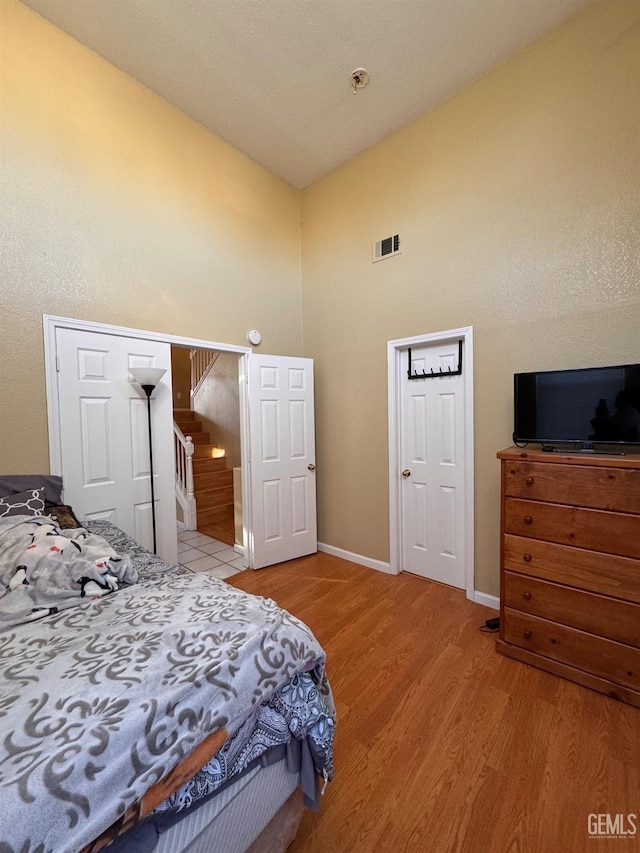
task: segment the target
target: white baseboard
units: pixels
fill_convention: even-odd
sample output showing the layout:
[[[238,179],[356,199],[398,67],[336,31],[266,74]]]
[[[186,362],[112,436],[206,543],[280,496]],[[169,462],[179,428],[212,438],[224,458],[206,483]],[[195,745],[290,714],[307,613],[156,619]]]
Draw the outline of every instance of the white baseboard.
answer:
[[[377,560],[323,543],[318,542],[318,550],[364,566],[370,568],[389,574],[394,574],[389,563]],[[496,610],[500,610],[500,601],[499,597],[487,594],[475,589],[471,600],[477,603]]]
[[[186,529],[185,526],[184,522],[177,520],[177,529],[182,532],[183,531]]]
[[[484,606],[489,607],[496,610],[500,610],[500,601],[499,597],[487,594],[477,590],[474,590],[473,601]]]
[[[233,545],[233,547],[234,551],[240,555],[244,557],[245,555],[245,550],[243,546],[237,544],[237,543]]]
[[[377,560],[358,554],[341,549],[324,543],[318,542],[318,550],[364,566],[370,568],[389,574],[394,574],[389,563]]]

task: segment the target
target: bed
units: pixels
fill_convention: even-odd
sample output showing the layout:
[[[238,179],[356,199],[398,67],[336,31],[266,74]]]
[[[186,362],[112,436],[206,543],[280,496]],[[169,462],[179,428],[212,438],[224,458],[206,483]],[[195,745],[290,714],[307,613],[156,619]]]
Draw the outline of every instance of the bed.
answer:
[[[293,838],[304,806],[318,808],[320,793],[333,776],[334,705],[326,675],[324,651],[308,627],[271,601],[247,594],[219,580],[164,563],[106,520],[80,524],[62,502],[60,478],[0,478],[0,850],[24,853],[58,853],[100,850],[145,853],[281,851]]]

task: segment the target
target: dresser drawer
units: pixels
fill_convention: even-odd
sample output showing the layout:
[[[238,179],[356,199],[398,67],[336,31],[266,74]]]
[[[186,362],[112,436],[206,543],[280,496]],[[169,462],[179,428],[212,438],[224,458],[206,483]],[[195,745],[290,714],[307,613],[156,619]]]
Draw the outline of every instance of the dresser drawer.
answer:
[[[504,483],[506,496],[600,509],[634,513],[640,513],[640,469],[627,470],[613,467],[583,467],[575,465],[552,464],[524,461],[505,461],[504,466]]]
[[[614,682],[636,690],[640,690],[640,649],[635,648],[576,629],[505,607],[503,613],[502,637],[507,642],[550,659],[561,662]]]
[[[640,560],[592,551],[506,534],[503,538],[503,552],[504,568],[542,579],[634,602],[640,603]]]
[[[543,503],[506,497],[504,509],[504,532],[512,534],[564,544],[601,552],[611,553],[640,559],[640,515],[634,515]]]
[[[613,640],[640,648],[640,605],[621,601],[505,571],[504,580],[504,602],[507,607],[560,623]]]

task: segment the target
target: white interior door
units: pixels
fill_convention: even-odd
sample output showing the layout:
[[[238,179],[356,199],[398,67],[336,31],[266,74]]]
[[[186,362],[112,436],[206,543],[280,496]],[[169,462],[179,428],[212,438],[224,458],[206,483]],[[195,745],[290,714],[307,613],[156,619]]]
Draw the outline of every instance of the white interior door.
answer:
[[[177,562],[174,454],[172,420],[171,359],[169,343],[63,328],[56,329],[56,347],[62,466],[65,499],[82,519],[109,519],[149,550],[153,549],[147,404],[144,392],[129,378],[129,368],[149,366],[168,370],[152,394],[151,402],[157,544],[159,555],[171,562]]]
[[[397,473],[400,479],[401,523],[401,569],[460,588],[466,585],[465,564],[465,440],[464,375],[431,377],[431,371],[457,370],[459,358],[458,340],[448,343],[424,344],[412,347],[412,365],[414,373],[427,372],[428,378],[410,380],[404,370],[400,388],[400,414],[401,470]]]
[[[252,353],[249,357],[248,385],[250,446],[248,463],[250,467],[251,530],[249,537],[249,565],[256,569],[316,552],[317,548],[313,365],[312,359],[259,355]]]

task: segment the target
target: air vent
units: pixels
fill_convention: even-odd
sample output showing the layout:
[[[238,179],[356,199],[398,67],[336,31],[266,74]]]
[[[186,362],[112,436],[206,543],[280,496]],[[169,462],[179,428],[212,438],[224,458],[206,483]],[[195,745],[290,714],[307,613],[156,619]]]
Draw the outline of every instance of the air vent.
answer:
[[[373,243],[373,261],[374,263],[400,253],[400,241],[399,234],[394,235]]]

